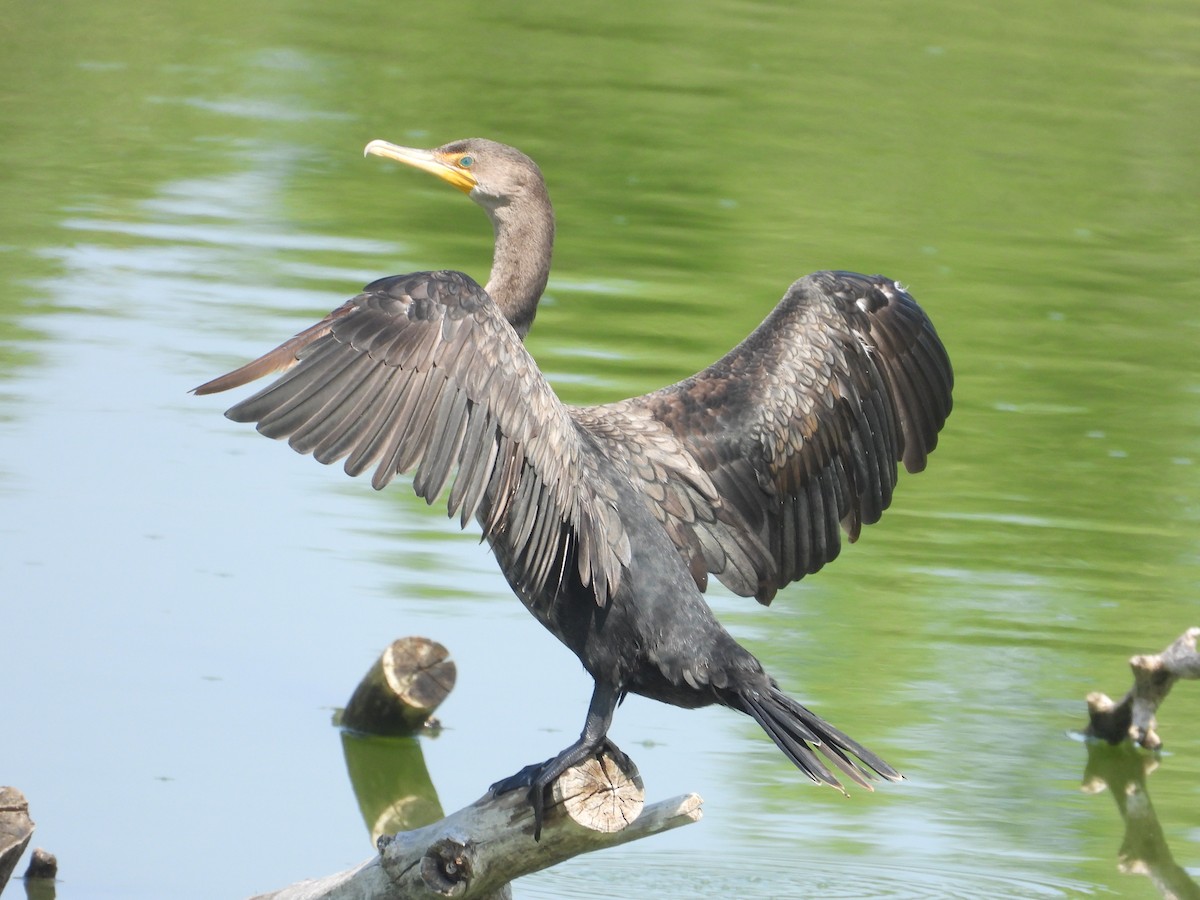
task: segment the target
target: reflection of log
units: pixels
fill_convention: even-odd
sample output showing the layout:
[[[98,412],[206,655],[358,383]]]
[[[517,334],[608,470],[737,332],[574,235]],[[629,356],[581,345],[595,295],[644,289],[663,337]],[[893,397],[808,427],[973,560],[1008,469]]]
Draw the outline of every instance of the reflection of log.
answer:
[[[2,892],[11,874],[29,842],[35,827],[28,814],[28,804],[23,794],[14,787],[2,786],[0,790],[0,892]]]
[[[302,882],[255,900],[350,900],[453,897],[461,899],[510,897],[508,883],[519,877],[551,866],[579,854],[631,841],[699,820],[701,799],[693,794],[654,804],[639,811],[644,796],[637,770],[621,771],[615,759],[607,756],[566,772],[553,787],[553,803],[547,810],[540,843],[532,840],[532,814],[525,791],[510,792],[496,797],[490,795],[430,826],[380,839],[380,855],[349,871],[315,881]]]
[[[1155,713],[1175,682],[1181,678],[1190,679],[1200,678],[1200,656],[1197,652],[1197,640],[1200,636],[1200,628],[1190,628],[1160,654],[1135,656],[1129,661],[1134,674],[1134,685],[1119,703],[1115,703],[1107,696],[1098,692],[1089,693],[1087,700],[1090,720],[1085,732],[1090,737],[1098,737],[1114,744],[1128,738],[1148,749],[1159,749],[1163,743],[1156,732]]]
[[[420,737],[386,737],[343,731],[341,737],[349,777],[373,845],[381,836],[424,826],[443,818],[444,814],[426,766]]]
[[[1112,746],[1090,742],[1082,789],[1087,793],[1098,793],[1108,788],[1125,824],[1125,834],[1118,853],[1118,870],[1127,874],[1148,876],[1163,896],[1175,900],[1200,900],[1200,888],[1184,868],[1174,861],[1151,801],[1146,782],[1147,777],[1158,765],[1157,758],[1139,752],[1127,744]]]
[[[410,734],[421,728],[455,685],[456,668],[445,647],[427,638],[409,637],[396,640],[387,648],[358,685],[341,716],[340,722],[343,726],[369,734],[392,735]]]

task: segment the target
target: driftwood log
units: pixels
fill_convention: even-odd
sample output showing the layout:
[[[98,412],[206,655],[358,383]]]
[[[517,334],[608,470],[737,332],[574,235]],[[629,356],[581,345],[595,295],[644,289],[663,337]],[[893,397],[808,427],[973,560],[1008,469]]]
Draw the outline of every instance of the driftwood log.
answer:
[[[532,812],[524,791],[493,796],[489,793],[473,804],[429,826],[379,839],[380,854],[351,870],[258,896],[253,900],[432,900],[451,896],[459,900],[511,898],[510,881],[583,853],[614,846],[697,821],[701,816],[701,797],[692,793],[643,808],[644,790],[636,769],[623,769],[614,757],[604,756],[567,771],[553,787],[540,842],[534,842]]]
[[[1134,677],[1133,686],[1120,702],[1116,703],[1103,693],[1093,692],[1087,696],[1089,722],[1084,733],[1089,737],[1101,738],[1111,744],[1119,743],[1127,738],[1146,749],[1157,750],[1163,745],[1157,731],[1156,712],[1177,680],[1200,678],[1200,655],[1197,651],[1197,641],[1200,636],[1200,628],[1192,627],[1159,654],[1134,656],[1129,660]]]
[[[29,815],[27,801],[22,792],[13,787],[3,786],[0,789],[0,892],[2,892],[31,838],[35,826]]]
[[[412,734],[425,726],[432,714],[453,688],[456,678],[456,667],[444,645],[423,637],[405,637],[392,642],[360,682],[341,714],[340,725],[368,734],[387,735],[401,735]]]

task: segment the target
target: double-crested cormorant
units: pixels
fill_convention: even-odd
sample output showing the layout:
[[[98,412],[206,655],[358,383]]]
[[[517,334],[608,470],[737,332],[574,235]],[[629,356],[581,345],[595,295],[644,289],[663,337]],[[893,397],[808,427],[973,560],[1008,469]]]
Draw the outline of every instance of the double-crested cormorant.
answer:
[[[274,371],[291,371],[226,414],[327,464],[346,457],[345,471],[354,477],[374,465],[373,487],[413,470],[413,489],[431,504],[450,481],[449,515],[477,519],[509,583],[531,613],[577,655],[596,682],[581,737],[557,756],[496,784],[496,791],[527,787],[539,836],[545,789],[566,769],[613,745],[606,738],[616,705],[630,692],[689,709],[717,703],[752,716],[789,759],[814,781],[842,787],[814,750],[860,786],[875,775],[899,779],[892,766],[783,693],[755,657],[726,633],[701,595],[712,572],[732,591],[768,604],[778,589],[821,568],[840,551],[839,525],[852,541],[889,506],[900,460],[911,472],[921,471],[951,408],[952,367],[930,321],[907,292],[888,278],[822,271],[795,281],[759,328],[719,361],[682,382],[642,396],[596,407],[568,407],[558,399],[523,344],[548,278],[554,233],[553,212],[540,169],[527,155],[497,142],[469,138],[424,151],[373,140],[365,151],[428,171],[465,192],[486,211],[496,231],[493,266],[485,288],[458,271],[423,272],[384,278],[268,354],[195,390],[200,395],[236,387]]]

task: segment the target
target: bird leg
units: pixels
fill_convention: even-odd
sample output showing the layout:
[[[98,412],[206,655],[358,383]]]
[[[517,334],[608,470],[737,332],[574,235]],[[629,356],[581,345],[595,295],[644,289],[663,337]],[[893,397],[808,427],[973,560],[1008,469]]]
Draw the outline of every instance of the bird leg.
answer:
[[[534,840],[540,840],[544,815],[546,791],[564,772],[590,758],[599,756],[606,752],[623,761],[628,759],[606,736],[621,695],[613,686],[597,682],[592,696],[584,726],[579,739],[556,756],[542,763],[527,766],[514,775],[496,782],[488,789],[493,796],[526,787],[534,819]]]

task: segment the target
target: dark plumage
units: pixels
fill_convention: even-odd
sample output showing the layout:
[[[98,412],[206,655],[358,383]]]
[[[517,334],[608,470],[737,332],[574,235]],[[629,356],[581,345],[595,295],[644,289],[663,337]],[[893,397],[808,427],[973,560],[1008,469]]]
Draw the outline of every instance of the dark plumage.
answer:
[[[380,279],[321,321],[254,362],[195,390],[202,394],[237,387],[272,371],[291,370],[226,414],[327,463],[341,459],[352,476],[374,467],[373,486],[381,489],[396,473],[412,471],[414,490],[431,503],[450,482],[449,513],[479,522],[511,586],[534,616],[579,657],[596,684],[581,738],[554,758],[495,785],[496,791],[528,786],[539,834],[544,790],[562,771],[611,745],[605,737],[616,705],[629,692],[688,708],[718,703],[751,715],[791,760],[813,780],[840,786],[814,749],[852,780],[866,787],[871,776],[900,777],[887,763],[781,692],[756,659],[722,628],[701,595],[712,572],[734,592],[769,603],[779,588],[816,571],[839,554],[842,528],[852,541],[890,505],[900,460],[913,472],[922,470],[951,407],[952,369],[933,326],[910,295],[889,278],[818,271],[794,283],[760,327],[723,358],[689,379],[644,396],[596,407],[574,408],[561,403],[522,344],[548,277],[554,232],[553,213],[540,170],[519,150],[472,138],[425,152],[373,141],[366,151],[421,168],[459,187],[486,210],[495,227],[495,256],[486,289],[458,271],[425,272]]]

